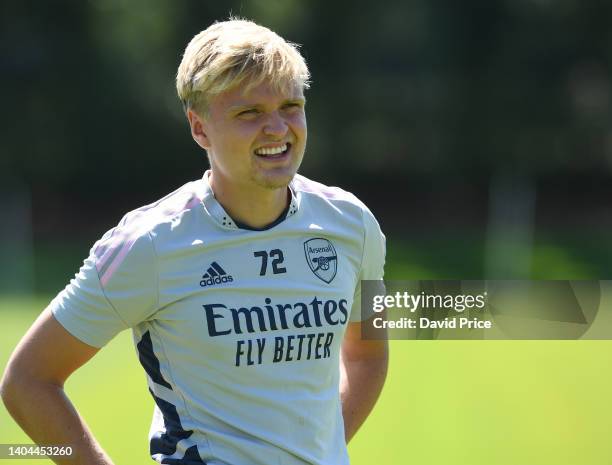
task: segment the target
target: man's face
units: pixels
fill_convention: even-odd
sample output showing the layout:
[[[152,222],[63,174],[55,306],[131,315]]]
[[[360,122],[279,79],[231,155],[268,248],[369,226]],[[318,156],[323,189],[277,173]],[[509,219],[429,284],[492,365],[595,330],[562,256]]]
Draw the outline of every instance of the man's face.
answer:
[[[228,183],[243,189],[251,189],[256,186],[271,189],[285,187],[292,179],[300,165],[304,154],[307,135],[305,112],[305,101],[301,87],[297,85],[288,90],[278,91],[265,82],[243,94],[241,88],[232,89],[213,97],[209,102],[209,113],[203,117],[193,114],[188,114],[194,139],[208,151],[215,185],[219,186]],[[201,135],[197,130],[198,120],[201,124]]]

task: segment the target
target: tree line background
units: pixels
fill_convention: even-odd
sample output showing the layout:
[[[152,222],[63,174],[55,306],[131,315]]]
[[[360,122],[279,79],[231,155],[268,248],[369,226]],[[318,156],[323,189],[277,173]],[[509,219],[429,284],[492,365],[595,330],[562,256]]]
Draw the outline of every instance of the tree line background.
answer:
[[[210,2],[191,0],[106,0],[37,2],[5,0],[0,5],[0,74],[2,93],[2,118],[0,144],[0,205],[3,209],[0,255],[4,263],[0,290],[53,291],[73,273],[90,245],[127,211],[153,201],[198,176],[208,167],[203,153],[191,139],[173,83],[184,47],[194,34],[231,14],[252,19],[300,45],[314,78],[307,96],[309,139],[302,174],[353,191],[374,210],[390,240],[395,278],[511,276],[606,278],[612,253],[606,236],[611,220],[612,139],[611,114],[612,3],[602,0],[512,0],[341,2],[274,0]]]

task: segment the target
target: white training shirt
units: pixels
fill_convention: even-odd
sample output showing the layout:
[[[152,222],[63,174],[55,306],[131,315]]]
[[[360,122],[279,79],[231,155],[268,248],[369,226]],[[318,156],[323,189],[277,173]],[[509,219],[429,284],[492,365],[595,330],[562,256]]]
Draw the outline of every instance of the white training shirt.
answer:
[[[164,464],[254,465],[348,465],[339,392],[339,360],[341,343],[348,323],[360,321],[360,280],[380,280],[383,276],[385,239],[373,215],[355,196],[336,187],[328,187],[297,175],[290,184],[292,199],[285,216],[265,230],[251,230],[237,226],[214,197],[206,172],[203,179],[191,182],[153,204],[131,212],[97,242],[76,277],[49,305],[55,317],[71,334],[90,345],[101,348],[123,329],[131,328],[139,359],[146,372],[148,385],[156,404],[150,435],[150,456]]]

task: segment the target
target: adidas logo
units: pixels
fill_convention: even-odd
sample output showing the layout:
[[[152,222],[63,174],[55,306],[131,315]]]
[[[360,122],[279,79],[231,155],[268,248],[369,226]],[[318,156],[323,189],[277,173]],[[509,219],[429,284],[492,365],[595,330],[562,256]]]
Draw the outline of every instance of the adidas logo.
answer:
[[[212,262],[206,273],[202,276],[202,280],[200,282],[200,286],[204,287],[222,283],[233,282],[233,276],[227,274],[223,268],[216,262]]]

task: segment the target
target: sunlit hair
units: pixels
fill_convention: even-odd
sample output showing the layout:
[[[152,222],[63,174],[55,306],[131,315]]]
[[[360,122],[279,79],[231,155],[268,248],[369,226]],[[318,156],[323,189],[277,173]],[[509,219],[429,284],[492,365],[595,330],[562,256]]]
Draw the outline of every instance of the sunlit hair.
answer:
[[[192,109],[201,115],[207,112],[209,100],[213,96],[241,85],[247,91],[266,81],[279,91],[283,91],[297,85],[303,89],[308,87],[310,74],[304,59],[299,52],[296,44],[288,42],[269,29],[247,20],[232,19],[222,22],[217,22],[195,36],[187,46],[177,73],[176,83],[177,91],[185,109]]]

